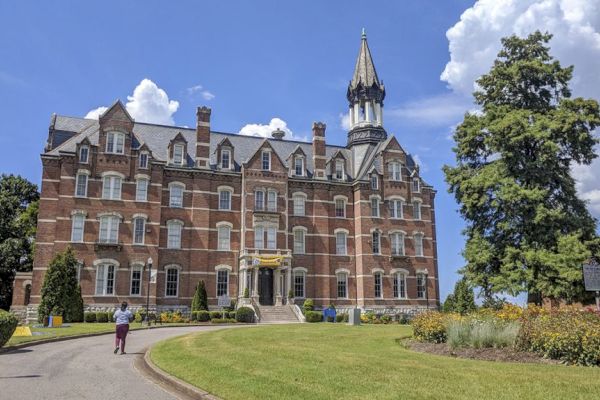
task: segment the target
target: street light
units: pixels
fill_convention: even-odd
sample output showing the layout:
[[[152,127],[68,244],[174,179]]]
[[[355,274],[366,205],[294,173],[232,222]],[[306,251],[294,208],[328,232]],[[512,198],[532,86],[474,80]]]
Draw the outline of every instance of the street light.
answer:
[[[147,266],[148,274],[147,281],[147,302],[146,313],[145,318],[146,324],[148,327],[150,322],[149,319],[149,300],[150,288],[151,272],[153,261],[151,257],[149,257],[147,261]]]

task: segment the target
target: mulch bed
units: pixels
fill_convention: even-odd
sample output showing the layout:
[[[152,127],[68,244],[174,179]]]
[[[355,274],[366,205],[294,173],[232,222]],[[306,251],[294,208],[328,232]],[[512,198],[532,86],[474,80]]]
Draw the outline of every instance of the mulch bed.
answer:
[[[530,363],[551,364],[560,364],[560,361],[548,359],[534,353],[521,351],[511,348],[484,348],[480,349],[468,348],[461,348],[453,349],[446,343],[437,344],[433,343],[420,342],[413,340],[408,340],[403,343],[406,347],[414,351],[439,355],[460,358],[483,360],[487,361],[510,362]]]

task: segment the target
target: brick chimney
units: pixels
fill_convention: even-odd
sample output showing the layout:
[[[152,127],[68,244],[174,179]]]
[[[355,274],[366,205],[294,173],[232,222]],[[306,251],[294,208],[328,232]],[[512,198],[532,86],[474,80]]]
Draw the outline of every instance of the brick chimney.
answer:
[[[312,128],[313,136],[313,153],[314,175],[314,179],[319,179],[323,180],[327,179],[325,169],[326,161],[325,140],[325,136],[326,124],[321,122],[313,122]]]
[[[205,106],[197,107],[196,146],[196,167],[203,169],[210,169],[210,123],[211,109]]]

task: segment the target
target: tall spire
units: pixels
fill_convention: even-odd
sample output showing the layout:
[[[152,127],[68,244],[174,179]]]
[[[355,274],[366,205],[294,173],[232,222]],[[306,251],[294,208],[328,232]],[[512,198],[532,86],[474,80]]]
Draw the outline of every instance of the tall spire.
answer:
[[[374,65],[368,44],[365,30],[363,27],[361,38],[361,44],[358,56],[356,62],[353,77],[351,81],[351,86],[355,88],[360,82],[365,86],[371,86],[375,83],[378,87],[380,84]]]

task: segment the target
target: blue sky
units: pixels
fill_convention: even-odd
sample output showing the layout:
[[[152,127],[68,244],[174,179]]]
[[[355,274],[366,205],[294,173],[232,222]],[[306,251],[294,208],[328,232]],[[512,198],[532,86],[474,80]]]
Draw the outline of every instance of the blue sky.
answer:
[[[474,78],[487,70],[498,48],[500,37],[512,32],[521,33],[552,23],[560,31],[555,40],[559,53],[582,70],[580,92],[588,97],[599,93],[598,65],[577,55],[599,43],[575,39],[569,25],[588,23],[597,35],[599,18],[587,20],[590,9],[579,10],[581,17],[555,0],[522,1],[518,6],[507,0],[453,1],[295,1],[226,1],[212,2],[180,1],[175,4],[155,1],[51,2],[0,2],[0,173],[17,173],[39,184],[41,172],[40,153],[44,145],[51,113],[81,116],[98,107],[110,105],[117,98],[126,103],[130,95],[133,107],[138,107],[138,120],[156,111],[177,125],[195,126],[195,106],[208,104],[212,109],[211,129],[236,133],[248,124],[267,125],[277,117],[296,138],[309,137],[312,121],[327,122],[327,141],[336,144],[346,144],[346,131],[342,128],[340,115],[348,110],[345,95],[360,43],[360,30],[365,27],[379,77],[384,81],[387,92],[384,120],[388,133],[395,134],[405,149],[420,159],[424,178],[438,190],[437,203],[439,264],[442,298],[451,290],[462,262],[460,254],[464,241],[460,234],[463,225],[440,171],[442,165],[453,162],[451,131],[466,110],[473,108],[470,95]],[[593,170],[583,169],[581,191],[592,203],[600,193]],[[150,79],[158,88],[149,84],[141,91],[141,80]],[[596,7],[591,0],[581,2],[584,7]],[[496,5],[506,3],[500,13]]]

